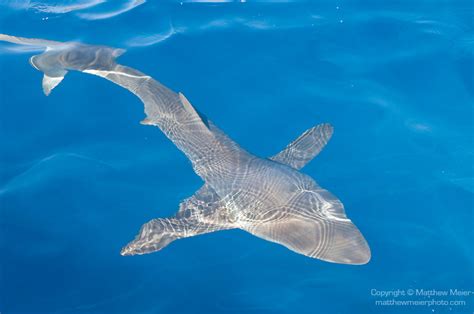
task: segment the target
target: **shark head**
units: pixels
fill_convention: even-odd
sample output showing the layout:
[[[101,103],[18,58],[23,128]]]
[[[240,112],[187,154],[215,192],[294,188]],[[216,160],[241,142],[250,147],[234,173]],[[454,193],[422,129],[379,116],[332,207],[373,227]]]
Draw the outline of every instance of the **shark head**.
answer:
[[[355,224],[346,216],[343,204],[334,196],[328,191],[318,187],[317,189],[305,191],[296,196],[287,206],[286,210],[289,214],[286,222],[279,223],[284,225],[285,236],[280,238],[282,244],[299,253],[326,261],[336,263],[356,265],[362,265],[368,263],[371,258],[371,252],[368,244],[364,237]]]
[[[243,229],[266,240],[280,244],[300,254],[330,262],[343,264],[360,265],[368,263],[371,257],[370,249],[364,237],[354,223],[347,217],[342,202],[328,191],[322,188],[310,177],[296,170],[288,167],[278,166],[266,163],[256,165],[262,169],[258,178],[258,182],[266,176],[273,179],[272,183],[263,188],[267,194],[251,192],[257,190],[258,186],[246,181],[238,187],[242,190],[241,195],[251,195],[256,194],[258,198],[244,204],[247,209],[244,220]],[[250,192],[244,189],[250,185]]]
[[[243,229],[254,235],[266,240],[280,244],[293,251],[302,255],[334,263],[354,265],[363,265],[368,263],[371,258],[371,252],[368,244],[359,230],[350,219],[335,218],[334,216],[328,216],[310,207],[306,207],[305,210],[294,211],[295,207],[289,208],[280,208],[277,212],[269,213],[269,217],[278,217],[278,219],[269,220],[266,222],[257,224],[253,223],[244,225]]]

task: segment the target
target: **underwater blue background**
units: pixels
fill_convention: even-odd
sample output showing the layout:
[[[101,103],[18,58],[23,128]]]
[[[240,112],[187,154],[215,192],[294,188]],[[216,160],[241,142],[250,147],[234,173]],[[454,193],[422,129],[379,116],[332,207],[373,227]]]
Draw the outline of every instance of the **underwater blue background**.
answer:
[[[474,289],[474,207],[473,134],[474,6],[472,1],[289,1],[230,3],[193,3],[189,1],[108,1],[0,1],[0,33],[64,41],[73,40],[128,49],[119,62],[145,72],[175,90],[183,92],[195,106],[244,147],[259,156],[272,156],[311,126],[328,121],[336,130],[325,150],[303,170],[342,200],[348,215],[361,230],[372,248],[372,260],[365,266],[338,265],[308,258],[236,229],[177,241],[158,253],[143,256],[121,257],[119,249],[135,236],[143,222],[175,213],[181,200],[193,194],[202,185],[185,156],[156,128],[139,125],[144,116],[141,102],[128,91],[97,77],[71,71],[49,97],[42,95],[41,74],[28,64],[29,56],[39,53],[4,44],[0,45],[0,313],[456,313],[473,313],[474,296],[435,298],[466,301],[460,306],[380,306],[374,301],[390,299],[375,295],[374,291]],[[396,300],[430,300],[422,296],[404,297]]]

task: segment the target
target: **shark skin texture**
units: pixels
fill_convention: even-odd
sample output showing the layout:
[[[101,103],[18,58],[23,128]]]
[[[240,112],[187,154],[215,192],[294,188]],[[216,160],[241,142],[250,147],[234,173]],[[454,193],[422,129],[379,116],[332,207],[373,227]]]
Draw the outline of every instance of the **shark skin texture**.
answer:
[[[371,251],[363,235],[346,215],[343,204],[328,191],[322,188],[310,177],[299,171],[321,151],[332,136],[333,128],[328,124],[320,124],[306,131],[279,153],[269,158],[259,158],[241,147],[192,106],[183,94],[174,92],[149,76],[134,69],[118,64],[115,59],[126,51],[104,46],[95,46],[74,42],[59,42],[37,39],[30,39],[0,34],[0,41],[23,45],[35,46],[45,51],[30,58],[31,65],[44,73],[43,91],[47,96],[63,79],[68,71],[73,70],[102,77],[132,92],[143,102],[146,117],[141,123],[159,128],[189,159],[195,172],[205,183],[194,195],[182,201],[176,214],[171,217],[154,219],[144,224],[136,237],[121,250],[122,255],[145,254],[161,250],[175,240],[227,229],[239,228],[265,240],[280,244],[297,253],[329,262],[359,265],[368,263],[371,257]]]

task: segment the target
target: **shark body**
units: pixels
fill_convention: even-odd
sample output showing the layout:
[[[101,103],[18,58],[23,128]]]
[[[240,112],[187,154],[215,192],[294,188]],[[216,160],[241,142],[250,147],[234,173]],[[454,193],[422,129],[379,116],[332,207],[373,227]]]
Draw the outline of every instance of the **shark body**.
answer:
[[[342,203],[328,191],[322,188],[310,177],[299,171],[321,151],[331,137],[334,128],[327,123],[310,128],[278,154],[269,158],[259,158],[241,147],[193,107],[183,94],[174,92],[149,76],[134,69],[118,64],[116,60],[125,50],[101,46],[86,45],[73,42],[59,42],[37,39],[30,39],[0,34],[0,40],[16,44],[35,46],[45,50],[42,54],[31,57],[30,62],[35,68],[43,72],[43,89],[46,96],[61,82],[68,71],[74,70],[102,77],[134,93],[143,102],[146,118],[140,123],[158,127],[190,160],[194,170],[206,183],[193,195],[180,203],[178,212],[172,217],[154,219],[144,224],[135,239],[126,245],[121,251],[122,255],[145,254],[160,250],[175,240],[221,230],[239,228],[266,240],[277,243],[306,256],[331,262],[349,264],[366,264],[370,259],[371,254],[368,244],[358,229],[347,217]]]

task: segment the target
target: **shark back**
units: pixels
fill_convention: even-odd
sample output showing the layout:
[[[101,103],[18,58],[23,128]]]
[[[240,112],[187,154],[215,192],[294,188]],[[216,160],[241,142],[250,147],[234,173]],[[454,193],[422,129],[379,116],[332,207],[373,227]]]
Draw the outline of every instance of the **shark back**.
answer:
[[[211,185],[217,185],[231,175],[237,161],[244,162],[252,158],[252,156],[224,133],[216,127],[214,123],[198,112],[185,96],[181,93],[176,93],[152,78],[134,69],[116,64],[111,69],[103,70],[88,69],[83,72],[101,76],[127,89],[140,98],[143,103],[146,118],[140,123],[159,127],[166,136],[191,160],[195,172]]]

